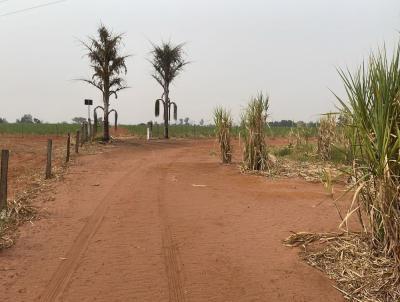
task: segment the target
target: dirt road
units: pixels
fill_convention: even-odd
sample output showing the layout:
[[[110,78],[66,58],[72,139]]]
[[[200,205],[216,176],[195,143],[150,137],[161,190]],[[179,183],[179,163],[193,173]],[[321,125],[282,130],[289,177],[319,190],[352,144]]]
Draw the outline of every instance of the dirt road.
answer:
[[[2,301],[150,301],[190,302],[205,301],[294,301],[315,302],[344,301],[324,275],[299,261],[298,250],[285,247],[280,242],[293,231],[309,230],[316,231],[332,231],[337,227],[337,217],[321,186],[298,180],[268,180],[261,177],[240,175],[236,166],[222,166],[211,152],[214,143],[207,141],[158,141],[150,142],[131,141],[122,143],[104,153],[79,158],[56,190],[55,199],[43,205],[48,213],[45,219],[24,225],[16,246],[0,254],[0,297]]]

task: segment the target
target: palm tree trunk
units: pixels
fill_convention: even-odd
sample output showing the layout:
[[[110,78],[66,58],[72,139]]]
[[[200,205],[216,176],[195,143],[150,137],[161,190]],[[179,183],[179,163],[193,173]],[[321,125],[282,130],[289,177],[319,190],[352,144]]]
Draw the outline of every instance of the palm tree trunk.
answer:
[[[109,128],[109,101],[107,95],[106,95],[102,98],[104,98],[104,114],[103,133],[103,141],[107,141],[107,143],[110,139]]]
[[[169,138],[169,128],[168,130],[169,122],[169,93],[168,89],[165,89],[164,98],[164,138],[167,139]]]

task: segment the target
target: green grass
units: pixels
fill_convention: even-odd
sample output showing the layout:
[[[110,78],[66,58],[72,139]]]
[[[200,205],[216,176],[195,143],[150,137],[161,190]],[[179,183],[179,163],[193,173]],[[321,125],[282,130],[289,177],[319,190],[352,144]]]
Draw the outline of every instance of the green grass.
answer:
[[[306,144],[300,145],[296,147],[294,146],[290,146],[276,147],[271,150],[274,155],[281,157],[289,158],[289,159],[302,162],[313,162],[317,160],[316,151],[316,145],[311,143]]]
[[[271,152],[275,155],[279,157],[287,158],[293,160],[303,162],[319,162],[320,160],[317,151],[317,145],[314,143],[308,143],[297,146],[298,147],[289,145],[280,147],[275,147],[271,148]],[[327,162],[334,164],[338,164],[343,165],[349,164],[346,155],[345,151],[343,146],[338,146],[334,145],[332,149],[330,158]]]
[[[197,126],[189,125],[169,125],[169,136],[174,138],[205,137],[214,137],[215,126],[203,126],[195,125]],[[145,137],[147,133],[147,125],[140,124],[142,125],[122,125],[119,127],[127,129],[130,134],[141,137]],[[153,125],[153,137],[158,138],[156,137],[163,138],[163,125]]]
[[[74,124],[52,124],[48,123],[44,124],[6,123],[8,124],[0,124],[0,134],[27,135],[65,135],[69,132],[74,134],[81,126]],[[177,138],[203,138],[201,137],[208,138],[215,137],[215,126],[211,125],[203,126],[195,125],[197,126],[189,125],[170,125],[170,136]],[[267,127],[266,131],[267,137],[273,138],[282,137],[286,137],[290,134],[291,127]],[[139,125],[120,125],[120,127],[127,129],[130,134],[142,137],[146,137],[147,126],[144,123]],[[162,138],[163,134],[163,125],[153,125],[153,136]],[[239,126],[232,126],[232,135],[237,138],[240,130]],[[101,131],[100,127],[98,131]]]
[[[26,135],[66,135],[68,132],[73,133],[79,130],[80,126],[75,124],[43,124],[15,123],[9,123],[5,124],[0,124],[0,134]]]
[[[211,125],[203,126],[195,125],[197,126],[189,125],[170,125],[169,132],[170,136],[175,138],[206,137],[215,137],[215,126]],[[266,130],[267,137],[274,138],[283,137],[287,137],[291,131],[291,127],[267,127]],[[146,131],[147,126],[143,124],[139,125],[121,125],[120,127],[126,128],[130,134],[135,135],[141,137],[145,137],[147,132]],[[153,125],[153,137],[157,137],[161,138],[163,135],[163,125]],[[232,135],[237,138],[240,130],[240,126],[232,126]],[[317,131],[317,128],[311,128],[312,136],[316,135]]]

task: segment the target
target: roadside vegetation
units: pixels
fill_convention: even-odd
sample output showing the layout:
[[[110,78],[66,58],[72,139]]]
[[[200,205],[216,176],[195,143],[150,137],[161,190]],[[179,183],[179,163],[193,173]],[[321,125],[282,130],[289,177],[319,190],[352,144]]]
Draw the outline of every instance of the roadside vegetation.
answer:
[[[243,135],[244,146],[243,151],[243,167],[245,170],[256,171],[264,171],[268,169],[268,152],[266,142],[266,134],[265,130],[267,125],[267,113],[269,105],[269,98],[260,93],[259,95],[251,100],[247,106],[242,116],[241,126]]]
[[[80,123],[43,123],[39,124],[13,123],[0,123],[0,134],[31,135],[66,135],[68,132],[73,133],[80,129]],[[212,138],[215,134],[215,125],[211,124],[204,125],[194,124],[169,124],[169,136],[175,138],[195,137],[202,138]],[[292,128],[283,126],[267,126],[265,130],[266,137],[271,139],[284,138],[288,138]],[[131,125],[119,124],[118,127],[125,129],[129,135],[141,138],[146,138],[147,125],[143,123],[144,124]],[[161,124],[154,123],[153,126],[153,136],[156,138],[162,138],[164,126]],[[240,131],[240,126],[233,124],[231,133],[234,138],[238,138]],[[312,127],[311,131],[316,134],[317,128]],[[98,124],[102,125],[102,121],[98,118]],[[88,120],[83,118],[85,123]],[[316,137],[313,133],[312,137]]]
[[[347,93],[345,98],[338,97],[341,108],[341,140],[348,147],[347,161],[351,159],[349,174],[351,182],[348,192],[354,195],[346,213],[339,212],[342,222],[340,226],[344,232],[340,234],[322,234],[302,233],[294,234],[285,243],[294,246],[303,246],[305,250],[304,257],[308,263],[324,271],[334,280],[338,282],[338,288],[349,301],[378,301],[387,302],[400,300],[400,182],[400,165],[400,43],[390,60],[385,49],[371,55],[367,63],[363,64],[355,73],[343,70],[339,71]],[[349,231],[349,220],[354,216],[359,222],[360,232]],[[329,120],[324,120],[327,124],[321,133],[331,135],[333,123]],[[323,244],[323,250],[314,251],[306,246],[319,242]],[[323,151],[327,150],[323,142]]]
[[[332,157],[332,148],[336,140],[336,116],[333,114],[327,114],[320,118],[318,132],[318,154],[322,160],[330,160]]]
[[[231,134],[233,121],[230,112],[225,109],[221,107],[219,107],[214,110],[214,115],[215,131],[216,135],[220,148],[220,154],[222,163],[231,163],[232,159],[232,153]]]

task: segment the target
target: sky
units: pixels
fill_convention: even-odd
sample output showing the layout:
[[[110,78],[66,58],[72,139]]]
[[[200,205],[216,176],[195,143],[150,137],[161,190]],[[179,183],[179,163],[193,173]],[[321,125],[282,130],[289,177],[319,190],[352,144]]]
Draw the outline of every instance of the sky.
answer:
[[[237,122],[247,102],[261,91],[270,95],[270,120],[288,119],[309,121],[318,119],[320,114],[335,110],[337,103],[331,90],[344,97],[344,90],[336,69],[347,68],[354,71],[372,51],[384,45],[390,50],[395,47],[400,37],[400,1],[396,0],[167,0],[68,0],[54,5],[10,15],[4,14],[46,3],[52,0],[1,0],[0,5],[0,101],[1,107],[0,116],[11,122],[27,113],[47,122],[71,122],[72,117],[88,115],[83,99],[90,98],[101,105],[101,92],[86,84],[73,80],[90,76],[91,72],[85,50],[79,41],[96,34],[97,27],[102,23],[117,33],[124,33],[123,53],[133,55],[127,60],[128,73],[125,79],[131,88],[120,93],[118,100],[111,98],[111,106],[119,111],[120,123],[131,124],[154,120],[154,102],[162,93],[162,89],[151,76],[152,70],[149,61],[152,42],[170,41],[174,43],[186,42],[185,48],[186,58],[191,62],[171,86],[171,99],[177,103],[179,118],[189,117],[194,123],[204,119],[207,123],[211,122],[213,109],[220,104],[230,110]]]

